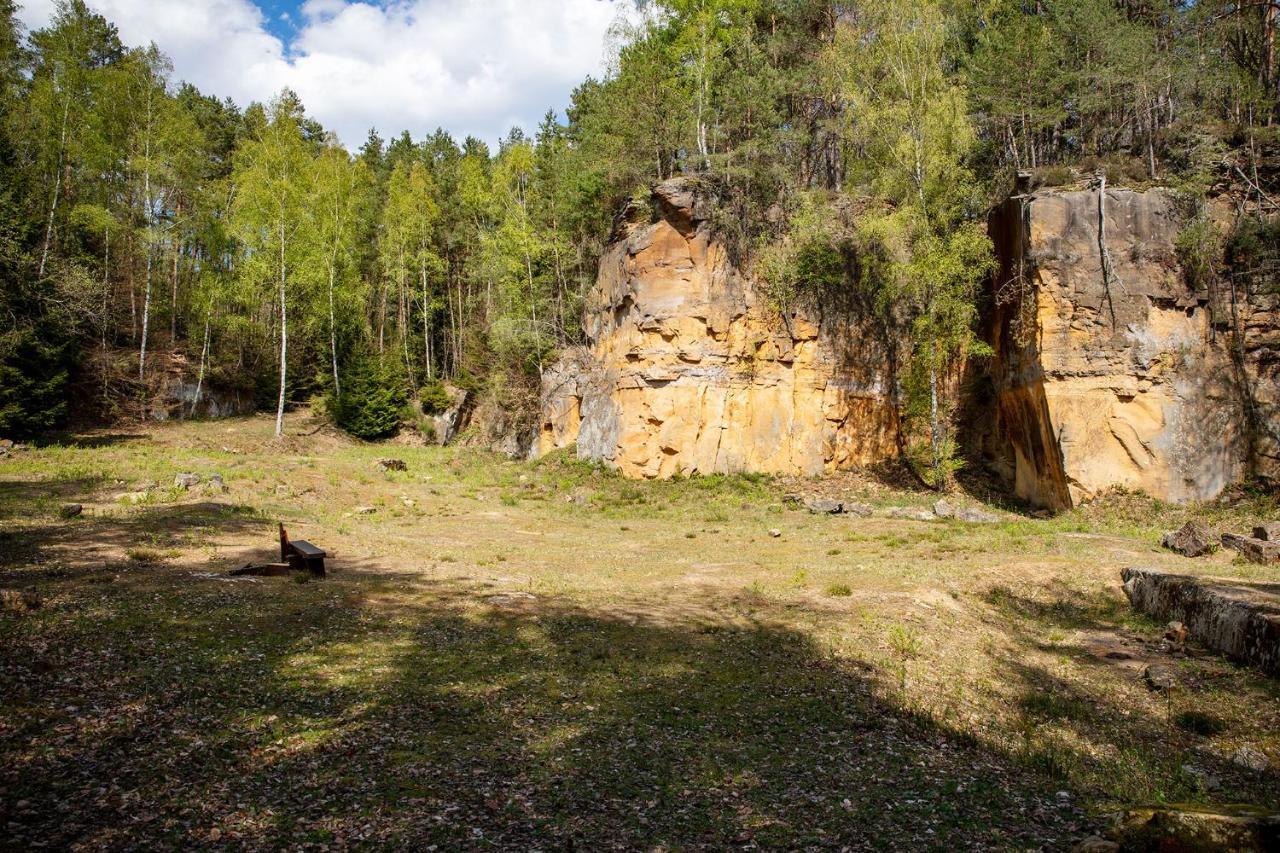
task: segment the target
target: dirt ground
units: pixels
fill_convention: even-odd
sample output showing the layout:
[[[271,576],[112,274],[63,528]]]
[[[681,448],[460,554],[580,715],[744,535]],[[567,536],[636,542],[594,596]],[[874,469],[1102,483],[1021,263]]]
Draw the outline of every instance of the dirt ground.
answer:
[[[782,499],[787,492],[834,494],[884,507],[929,507],[935,497],[869,473],[809,482],[745,476],[634,483],[562,455],[526,464],[475,450],[357,444],[296,415],[279,443],[266,417],[89,433],[0,457],[0,588],[36,594],[39,609],[0,612],[0,843],[6,848],[115,848],[712,849],[1067,849],[1126,806],[1159,803],[1280,805],[1280,683],[1210,654],[1163,641],[1164,627],[1131,612],[1118,585],[1122,568],[1139,564],[1274,584],[1280,570],[1240,563],[1228,552],[1192,561],[1158,549],[1159,533],[1195,515],[1237,530],[1278,513],[1275,498],[1245,494],[1202,508],[1174,508],[1122,493],[1049,520],[989,504],[1005,520],[994,524],[814,515]],[[225,577],[227,569],[276,558],[276,522],[329,551],[327,579]],[[227,490],[173,487],[180,472],[222,476]],[[1169,666],[1178,685],[1154,692],[1142,676],[1148,664]],[[1269,761],[1267,768],[1236,760],[1244,747]],[[376,462],[401,458],[407,471],[382,471]],[[80,516],[61,517],[68,502],[83,504]]]

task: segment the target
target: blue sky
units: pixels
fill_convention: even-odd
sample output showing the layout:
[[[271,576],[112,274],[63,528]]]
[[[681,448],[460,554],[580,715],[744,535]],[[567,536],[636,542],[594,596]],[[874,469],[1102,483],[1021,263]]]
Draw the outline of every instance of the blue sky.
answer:
[[[371,126],[387,137],[406,129],[419,138],[441,125],[460,138],[471,133],[494,143],[516,124],[531,131],[549,107],[562,111],[574,86],[586,76],[604,72],[608,27],[631,8],[629,0],[350,0],[87,0],[89,5],[117,25],[126,44],[139,45],[154,41],[173,59],[176,78],[190,81],[207,93],[231,97],[239,104],[268,99],[286,85],[300,94],[310,113],[339,135],[348,146],[359,146]],[[21,18],[30,29],[47,23],[55,0],[19,0]]]

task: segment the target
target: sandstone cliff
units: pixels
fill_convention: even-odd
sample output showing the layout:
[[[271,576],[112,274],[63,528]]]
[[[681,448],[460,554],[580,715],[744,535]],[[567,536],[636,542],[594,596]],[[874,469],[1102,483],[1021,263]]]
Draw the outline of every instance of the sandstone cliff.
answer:
[[[777,312],[735,267],[709,221],[713,202],[696,180],[676,179],[655,186],[650,204],[629,206],[600,265],[598,280],[586,300],[584,327],[588,344],[565,355],[544,377],[539,452],[576,443],[578,457],[602,461],[628,476],[652,478],[697,473],[756,471],[811,475],[871,463],[894,455],[896,430],[883,353],[855,316],[822,316],[818,310]]]
[[[1103,196],[1097,191],[1046,191],[1010,199],[991,215],[991,229],[1000,262],[987,336],[997,354],[988,371],[994,396],[980,443],[984,455],[1022,498],[1043,506],[1065,508],[1110,486],[1127,486],[1169,501],[1208,499],[1249,473],[1275,474],[1280,467],[1275,433],[1280,372],[1280,320],[1274,295],[1194,292],[1187,284],[1174,247],[1183,223],[1174,196],[1168,191],[1108,189]]]

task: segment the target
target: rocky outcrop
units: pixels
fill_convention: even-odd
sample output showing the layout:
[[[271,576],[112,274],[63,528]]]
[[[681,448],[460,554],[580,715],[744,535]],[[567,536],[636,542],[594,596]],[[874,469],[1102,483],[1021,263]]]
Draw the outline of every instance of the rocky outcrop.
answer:
[[[1184,222],[1172,192],[1093,189],[1016,195],[992,213],[990,224],[999,262],[986,334],[996,354],[989,366],[992,396],[977,443],[987,461],[1026,501],[1056,509],[1069,507],[1111,486],[1125,486],[1169,501],[1208,500],[1245,475],[1280,471],[1280,446],[1274,433],[1280,418],[1280,320],[1274,295],[1238,293],[1235,300],[1189,288],[1174,246]]]
[[[1255,584],[1238,580],[1222,580],[1174,574],[1146,568],[1127,568],[1122,571],[1123,588],[1133,607],[1159,620],[1175,620],[1185,625],[1190,637],[1205,646],[1274,675],[1280,674],[1280,597],[1266,584]]]
[[[598,280],[586,299],[584,322],[587,345],[569,352],[544,375],[538,448],[541,453],[576,443],[578,457],[602,461],[630,477],[663,478],[678,474],[755,471],[813,475],[879,461],[895,453],[895,408],[890,404],[883,351],[855,314],[776,310],[735,267],[709,221],[714,201],[698,181],[679,177],[655,186],[649,204],[631,204],[600,264]]]

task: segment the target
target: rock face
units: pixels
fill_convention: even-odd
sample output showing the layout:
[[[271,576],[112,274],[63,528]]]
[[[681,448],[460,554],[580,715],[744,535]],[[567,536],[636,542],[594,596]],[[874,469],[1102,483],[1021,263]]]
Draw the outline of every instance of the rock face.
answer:
[[[1280,316],[1274,295],[1224,294],[1190,289],[1179,265],[1175,242],[1184,223],[1173,195],[1165,190],[1048,191],[1013,197],[992,213],[990,225],[999,263],[986,337],[997,353],[988,370],[993,394],[979,444],[983,455],[1023,499],[1048,508],[1064,509],[1111,486],[1127,486],[1169,501],[1206,500],[1248,473],[1276,474],[1280,469],[1280,444],[1275,433],[1280,419]]]
[[[538,452],[544,453],[576,442],[578,457],[602,461],[631,477],[664,478],[679,474],[754,471],[813,475],[881,460],[895,454],[896,414],[887,397],[884,355],[847,311],[837,318],[799,310],[779,314],[734,266],[724,243],[717,239],[709,220],[714,202],[695,179],[676,178],[654,187],[650,205],[630,205],[601,261],[598,280],[586,300],[584,326],[588,345],[570,352],[544,375]]]
[[[1122,571],[1123,588],[1133,607],[1161,620],[1175,619],[1183,624],[1191,638],[1209,648],[1255,666],[1272,675],[1280,674],[1280,597],[1265,584],[1192,577],[1143,568],[1127,568]]]

